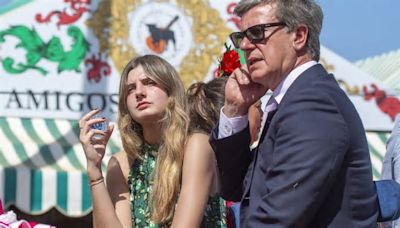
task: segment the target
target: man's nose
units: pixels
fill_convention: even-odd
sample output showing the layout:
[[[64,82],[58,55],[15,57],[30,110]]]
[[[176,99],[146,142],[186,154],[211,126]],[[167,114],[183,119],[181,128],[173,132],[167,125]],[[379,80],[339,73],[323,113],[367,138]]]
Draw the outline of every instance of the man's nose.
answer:
[[[244,50],[248,50],[254,48],[254,44],[246,37],[248,36],[244,36],[244,37],[240,43],[240,49],[246,51]]]

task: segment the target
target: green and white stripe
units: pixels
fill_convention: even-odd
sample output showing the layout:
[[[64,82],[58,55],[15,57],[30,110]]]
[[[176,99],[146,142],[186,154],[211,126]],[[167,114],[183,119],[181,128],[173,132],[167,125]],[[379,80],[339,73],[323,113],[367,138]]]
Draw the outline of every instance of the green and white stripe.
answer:
[[[90,212],[92,203],[85,169],[86,163],[84,153],[79,142],[79,130],[77,121],[46,119],[12,118],[0,117],[0,197],[5,205],[13,204],[25,212],[32,214],[40,214],[55,206],[61,212],[69,216],[81,216]],[[373,168],[374,180],[379,178],[385,150],[385,145],[390,133],[366,132]],[[121,147],[119,132],[115,130],[108,146],[103,164],[103,171],[111,155],[119,151]]]
[[[395,94],[388,94],[391,95],[399,96],[400,90],[400,48],[383,54],[367,58],[356,62],[355,65],[361,69],[379,80],[389,87],[395,90]]]
[[[390,133],[384,132],[367,132],[366,137],[367,135],[367,142],[368,140],[370,154],[372,165],[374,179],[376,180],[380,178],[380,174],[382,169],[382,164],[384,156],[386,152],[386,143],[390,135]]]
[[[68,216],[80,216],[89,213],[91,209],[91,199],[85,167],[86,163],[84,153],[79,142],[79,130],[77,121],[46,119],[10,118],[0,117],[0,197],[5,205],[13,204],[25,212],[33,214],[40,214],[54,207]],[[121,149],[118,132],[115,130],[108,146],[103,164],[103,171],[111,155]]]

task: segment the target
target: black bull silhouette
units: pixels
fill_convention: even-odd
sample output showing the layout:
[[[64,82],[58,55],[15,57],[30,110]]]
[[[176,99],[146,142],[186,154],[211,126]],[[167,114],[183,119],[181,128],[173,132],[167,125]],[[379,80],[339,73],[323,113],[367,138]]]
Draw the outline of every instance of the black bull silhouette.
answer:
[[[170,30],[170,28],[174,22],[178,20],[179,16],[175,16],[172,21],[168,24],[166,28],[159,28],[155,25],[157,24],[145,24],[147,25],[151,36],[153,41],[153,44],[158,45],[161,40],[164,40],[167,45],[169,41],[172,41],[174,45],[174,48],[177,48],[175,47],[176,43],[175,36],[174,32]]]

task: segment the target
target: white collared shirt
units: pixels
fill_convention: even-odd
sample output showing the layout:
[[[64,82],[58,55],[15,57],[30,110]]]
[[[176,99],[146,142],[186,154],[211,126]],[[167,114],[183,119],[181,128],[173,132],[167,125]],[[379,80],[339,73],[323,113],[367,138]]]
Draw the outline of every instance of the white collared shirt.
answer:
[[[220,111],[219,126],[219,132],[218,137],[219,139],[227,137],[232,135],[242,130],[247,126],[248,120],[248,114],[241,116],[229,118],[223,113],[223,106]],[[313,60],[299,66],[293,70],[284,78],[273,92],[272,94],[279,107],[279,105],[283,98],[289,88],[298,77],[305,71],[318,63]],[[264,112],[266,104],[270,97],[267,92],[261,99],[261,107]],[[263,129],[263,126],[260,127]]]

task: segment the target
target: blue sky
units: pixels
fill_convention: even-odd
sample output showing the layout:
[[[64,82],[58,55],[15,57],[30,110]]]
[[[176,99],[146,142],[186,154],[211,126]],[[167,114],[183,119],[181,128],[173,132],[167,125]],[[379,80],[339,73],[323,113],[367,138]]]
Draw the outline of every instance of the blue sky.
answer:
[[[328,48],[345,58],[351,61],[355,61],[369,57],[382,54],[389,51],[400,48],[400,0],[317,0],[324,12],[324,23],[321,35],[321,43]]]

